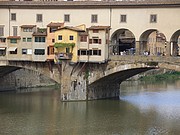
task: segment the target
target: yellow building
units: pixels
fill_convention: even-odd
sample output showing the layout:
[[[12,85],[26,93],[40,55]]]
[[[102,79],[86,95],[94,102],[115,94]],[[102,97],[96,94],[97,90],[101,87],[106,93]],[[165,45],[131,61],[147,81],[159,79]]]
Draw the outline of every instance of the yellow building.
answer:
[[[63,27],[61,28],[56,31],[55,32],[55,45],[54,43],[55,50],[55,61],[57,64],[58,60],[71,60],[72,63],[76,63],[78,60],[77,53],[79,41],[79,33],[84,32],[85,32],[85,26],[83,25],[75,27],[67,27],[69,26]]]

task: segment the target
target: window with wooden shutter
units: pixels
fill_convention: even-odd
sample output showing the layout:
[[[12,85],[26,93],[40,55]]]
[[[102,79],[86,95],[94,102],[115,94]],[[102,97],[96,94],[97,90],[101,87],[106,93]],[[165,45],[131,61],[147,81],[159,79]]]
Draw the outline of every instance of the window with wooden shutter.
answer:
[[[99,44],[101,44],[101,39],[99,39]]]
[[[89,44],[92,44],[92,39],[89,39]]]

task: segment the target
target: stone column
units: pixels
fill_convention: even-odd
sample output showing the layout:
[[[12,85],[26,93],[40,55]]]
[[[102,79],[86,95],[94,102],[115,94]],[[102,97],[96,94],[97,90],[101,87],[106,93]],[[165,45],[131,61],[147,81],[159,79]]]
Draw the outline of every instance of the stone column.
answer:
[[[170,56],[171,54],[171,42],[166,42],[166,56]]]
[[[136,50],[135,55],[140,55],[140,41],[136,41],[135,48],[135,52]]]

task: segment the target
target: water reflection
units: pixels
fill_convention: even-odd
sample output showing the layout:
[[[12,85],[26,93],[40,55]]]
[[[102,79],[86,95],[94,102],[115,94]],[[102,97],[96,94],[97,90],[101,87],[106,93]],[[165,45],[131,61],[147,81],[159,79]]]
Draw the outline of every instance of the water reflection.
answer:
[[[37,89],[35,91],[28,90],[28,92],[20,91],[12,93],[0,93],[0,135],[15,135],[13,134],[22,135],[157,135],[161,134],[166,135],[177,135],[180,131],[179,127],[180,125],[180,92],[179,87],[174,84],[169,84],[165,83],[161,85],[159,84],[153,85],[155,84],[134,84],[121,86],[121,100],[101,100],[85,102],[60,102],[60,94],[58,90],[52,90],[48,88],[47,90]]]

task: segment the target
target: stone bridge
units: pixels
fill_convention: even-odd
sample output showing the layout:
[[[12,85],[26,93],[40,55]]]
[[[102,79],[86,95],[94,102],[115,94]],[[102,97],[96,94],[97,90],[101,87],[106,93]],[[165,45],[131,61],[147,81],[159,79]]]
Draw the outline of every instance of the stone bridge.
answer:
[[[2,77],[10,73],[20,69],[26,69],[34,71],[39,73],[40,74],[44,75],[49,78],[50,78],[55,81],[55,82],[60,83],[61,69],[60,65],[55,65],[54,63],[46,62],[38,62],[22,61],[12,61],[4,60],[0,60],[0,77]]]
[[[177,71],[180,71],[180,57],[154,56],[144,56],[128,55],[124,56],[116,55],[111,55],[109,61],[103,64],[97,63],[82,63],[70,64],[69,61],[63,61],[61,65],[55,65],[51,63],[45,62],[24,62],[1,60],[0,63],[0,75],[1,77],[5,75],[14,71],[22,68],[32,70],[49,77],[50,78],[61,84],[61,101],[86,100],[90,100],[103,98],[118,97],[119,95],[121,82],[135,75],[148,70],[159,68],[169,69]]]
[[[176,57],[154,56],[139,56],[131,55],[133,56],[128,55],[124,56],[116,55],[111,55],[109,60],[108,63],[100,64],[82,63],[78,63],[74,65],[70,65],[69,66],[68,61],[63,61],[62,66],[61,92],[61,98],[63,101],[70,100],[91,100],[95,99],[115,97],[119,96],[120,86],[121,82],[135,75],[148,70],[159,68],[169,69],[177,71],[180,71],[180,58]]]

